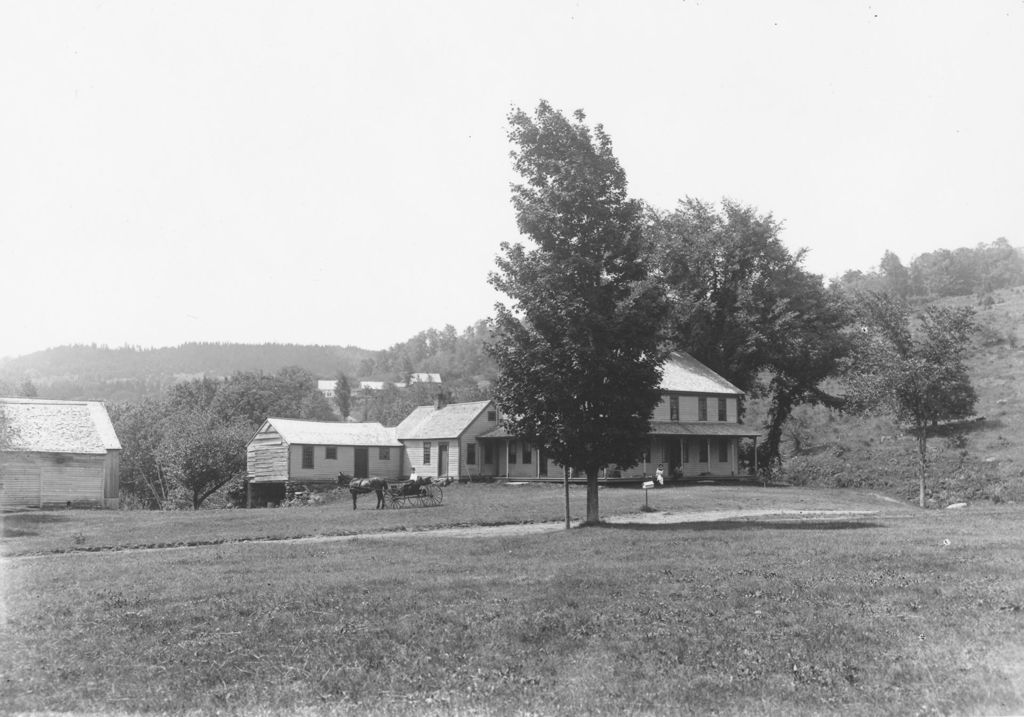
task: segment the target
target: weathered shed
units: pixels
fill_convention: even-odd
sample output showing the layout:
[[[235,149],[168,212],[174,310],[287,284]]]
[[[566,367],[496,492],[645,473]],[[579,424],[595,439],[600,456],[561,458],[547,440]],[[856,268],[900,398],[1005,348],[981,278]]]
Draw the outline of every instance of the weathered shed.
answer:
[[[5,426],[3,443],[0,447],[0,506],[7,508],[17,507],[86,506],[117,508],[119,504],[119,466],[121,447],[104,404],[90,401],[64,401],[16,398],[0,398],[0,410]]]
[[[339,474],[361,478],[372,475],[390,479],[399,478],[402,467],[402,444],[395,438],[395,428],[387,428],[377,423],[325,422],[276,418],[268,418],[247,444],[247,474],[250,484],[290,482],[319,483],[337,482]]]

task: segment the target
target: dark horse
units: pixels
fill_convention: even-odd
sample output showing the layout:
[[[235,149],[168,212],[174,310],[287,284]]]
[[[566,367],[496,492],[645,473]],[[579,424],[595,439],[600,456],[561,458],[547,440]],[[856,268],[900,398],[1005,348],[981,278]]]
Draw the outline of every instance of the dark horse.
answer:
[[[381,509],[385,507],[384,491],[387,487],[387,483],[384,479],[377,477],[370,477],[372,478],[360,479],[353,478],[349,483],[349,489],[351,493],[353,504],[353,509],[356,510],[357,498],[358,495],[372,492],[376,492],[377,502],[376,509]]]

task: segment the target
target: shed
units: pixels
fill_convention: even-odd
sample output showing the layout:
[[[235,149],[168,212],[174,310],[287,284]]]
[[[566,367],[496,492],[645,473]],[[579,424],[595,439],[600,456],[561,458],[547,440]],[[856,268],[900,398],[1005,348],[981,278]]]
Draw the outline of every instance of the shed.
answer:
[[[119,504],[119,467],[121,447],[104,404],[92,401],[63,401],[40,399],[0,398],[0,411],[5,428],[3,445],[0,445],[0,506],[5,508],[30,507],[83,506],[117,508]]]

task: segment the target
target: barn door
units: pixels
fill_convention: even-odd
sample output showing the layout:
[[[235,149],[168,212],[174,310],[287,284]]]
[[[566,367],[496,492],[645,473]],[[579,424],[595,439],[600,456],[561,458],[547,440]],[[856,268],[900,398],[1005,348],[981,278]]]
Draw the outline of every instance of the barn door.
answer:
[[[440,442],[438,445],[438,477],[444,477],[449,475],[448,456],[448,442]]]
[[[354,447],[354,478],[369,478],[369,470],[368,447]]]

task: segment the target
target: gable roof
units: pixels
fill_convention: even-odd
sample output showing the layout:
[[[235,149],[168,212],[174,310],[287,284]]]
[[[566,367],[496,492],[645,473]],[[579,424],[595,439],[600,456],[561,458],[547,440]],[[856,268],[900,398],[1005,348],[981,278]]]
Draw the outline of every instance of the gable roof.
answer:
[[[660,386],[661,390],[695,393],[726,394],[743,395],[744,392],[712,370],[686,353],[680,352],[672,352],[662,366],[663,372]]]
[[[10,444],[4,451],[103,454],[110,450],[120,450],[121,446],[103,402],[90,401],[61,401],[42,399],[1,398],[0,403],[8,428]]]
[[[320,391],[332,391],[336,390],[337,383],[337,379],[317,379],[317,389]]]
[[[400,440],[413,439],[430,439],[455,438],[461,435],[469,426],[492,402],[484,401],[450,404],[438,409],[433,406],[419,406],[404,420],[400,423],[396,430],[397,436]]]
[[[275,418],[268,418],[258,432],[262,433],[268,424],[281,435],[287,443],[312,445],[401,446],[395,436],[395,429],[385,427],[379,423],[325,422]]]

